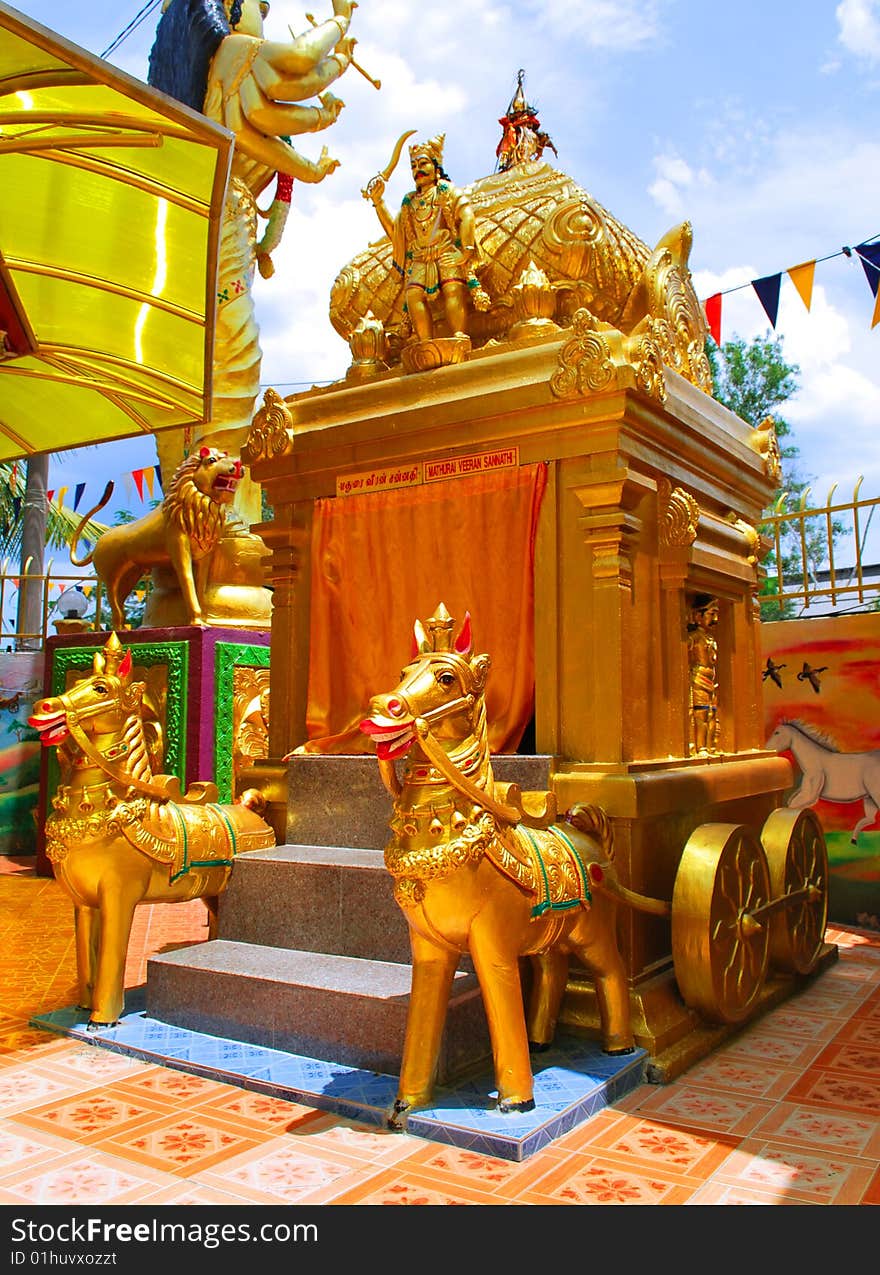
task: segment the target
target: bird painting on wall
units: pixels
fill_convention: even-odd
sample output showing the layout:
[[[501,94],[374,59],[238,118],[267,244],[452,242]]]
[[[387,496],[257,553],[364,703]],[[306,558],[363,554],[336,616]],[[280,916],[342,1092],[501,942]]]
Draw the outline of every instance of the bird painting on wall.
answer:
[[[798,681],[808,681],[816,694],[820,693],[820,680],[819,675],[827,671],[827,666],[822,666],[818,668],[813,668],[804,660],[802,670],[796,676]]]
[[[766,681],[768,677],[779,687],[782,688],[782,680],[779,672],[787,666],[784,664],[775,664],[772,657],[768,657],[765,668],[762,673],[762,681]]]

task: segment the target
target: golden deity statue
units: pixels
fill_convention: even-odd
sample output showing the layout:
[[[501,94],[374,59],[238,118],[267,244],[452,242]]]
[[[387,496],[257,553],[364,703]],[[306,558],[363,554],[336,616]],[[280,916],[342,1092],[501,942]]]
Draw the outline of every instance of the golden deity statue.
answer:
[[[650,248],[585,190],[543,157],[546,149],[556,158],[556,149],[525,96],[521,71],[516,91],[500,121],[504,132],[495,154],[496,171],[459,189],[450,186],[442,170],[442,136],[410,148],[416,188],[405,197],[399,214],[393,220],[380,198],[408,133],[398,141],[391,163],[365,186],[363,194],[374,203],[387,237],[366,247],[340,270],[331,290],[329,313],[333,327],[352,347],[361,380],[369,372],[355,348],[364,324],[381,325],[389,349],[373,364],[373,376],[402,365],[404,373],[431,366],[416,355],[442,324],[450,334],[467,332],[469,346],[458,336],[460,358],[491,344],[518,343],[571,330],[575,344],[572,355],[592,383],[606,365],[641,367],[644,382],[659,381],[650,368],[663,363],[711,394],[711,377],[704,346],[709,330],[688,269],[693,230],[687,221],[674,227]],[[587,369],[582,353],[599,350],[598,367]],[[523,286],[534,294],[523,314]]]
[[[717,668],[718,660],[718,644],[712,630],[717,626],[720,614],[718,600],[711,595],[697,594],[692,604],[687,641],[690,690],[690,714],[692,735],[691,754],[714,754],[718,752],[719,729]]]
[[[264,39],[263,19],[270,5],[258,0],[165,0],[150,59],[149,82],[231,130],[236,136],[221,233],[211,419],[186,439],[183,431],[166,431],[155,436],[164,481],[169,479],[183,459],[186,443],[203,443],[238,456],[250,425],[259,388],[261,353],[251,290],[257,264],[265,276],[271,273],[269,254],[277,244],[289,205],[292,180],[317,183],[339,166],[324,147],[315,162],[303,156],[290,144],[290,136],[324,130],[336,121],[344,103],[325,90],[350,66],[353,42],[347,36],[353,0],[332,0],[333,16],[287,42]],[[245,476],[234,502],[237,513],[248,524],[262,520],[259,491]],[[277,177],[278,184],[265,235],[258,237],[258,198]],[[319,104],[305,102],[317,96]]]
[[[473,206],[465,193],[454,186],[443,168],[444,134],[410,146],[409,153],[415,189],[404,196],[397,216],[393,219],[382,197],[388,176],[399,153],[400,141],[391,165],[369,181],[362,194],[372,202],[382,226],[391,241],[394,270],[402,280],[404,307],[418,342],[431,342],[435,335],[435,323],[431,307],[432,300],[440,298],[451,344],[441,362],[459,360],[451,351],[469,352],[468,321],[471,295],[478,306],[485,297],[473,270],[479,259]]]

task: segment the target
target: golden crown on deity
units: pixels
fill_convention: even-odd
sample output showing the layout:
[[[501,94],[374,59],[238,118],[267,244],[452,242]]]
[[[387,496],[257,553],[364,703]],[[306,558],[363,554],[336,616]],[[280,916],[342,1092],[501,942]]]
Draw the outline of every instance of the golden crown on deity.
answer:
[[[436,135],[424,142],[413,143],[409,148],[409,152],[411,163],[420,155],[428,155],[438,167],[442,167],[445,133]]]

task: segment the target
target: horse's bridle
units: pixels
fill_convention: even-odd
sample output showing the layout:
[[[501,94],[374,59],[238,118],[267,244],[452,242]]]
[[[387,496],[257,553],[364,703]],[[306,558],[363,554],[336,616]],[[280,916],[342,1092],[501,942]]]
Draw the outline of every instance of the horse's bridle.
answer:
[[[116,758],[111,755],[113,748],[104,753],[93,745],[80,723],[117,706],[123,710],[119,695],[109,702],[101,702],[83,709],[72,707],[68,692],[56,697],[64,710],[69,732],[82,752],[114,781],[141,794],[159,799],[192,804],[203,804],[217,801],[217,786],[208,782],[196,782],[183,794],[178,776],[160,776],[161,782],[151,783],[143,779],[136,778],[116,764]],[[116,755],[124,757],[128,750],[122,747]]]

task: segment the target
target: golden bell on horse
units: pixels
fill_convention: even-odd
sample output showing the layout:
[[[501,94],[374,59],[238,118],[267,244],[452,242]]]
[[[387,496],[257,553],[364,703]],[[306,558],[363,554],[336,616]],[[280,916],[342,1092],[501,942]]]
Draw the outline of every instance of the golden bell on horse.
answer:
[[[217,790],[212,783],[196,783],[183,795],[177,777],[153,774],[142,712],[145,684],[134,680],[132,656],[114,632],[93,659],[93,675],[77,682],[63,694],[37,701],[28,723],[38,731],[44,746],[57,746],[61,777],[46,824],[47,855],[60,882],[74,903],[79,1007],[90,1011],[91,1028],[116,1024],[123,1009],[125,960],[135,908],[140,902],[182,902],[202,897],[208,909],[210,938],[215,934],[219,895],[228,883],[236,855],[276,844],[273,830],[260,816],[266,805],[262,794],[251,789],[235,804],[216,804]]]
[[[392,836],[385,849],[385,863],[394,878],[395,896],[409,924],[413,963],[412,986],[398,1096],[387,1120],[392,1128],[403,1128],[408,1110],[429,1103],[451,984],[461,953],[470,953],[479,981],[491,1037],[499,1111],[528,1111],[534,1107],[530,1048],[544,1048],[552,1041],[567,978],[569,955],[574,954],[593,975],[601,1014],[604,1049],[611,1054],[633,1052],[627,979],[615,936],[617,900],[654,912],[666,906],[626,890],[615,880],[610,822],[600,807],[577,805],[557,820],[553,795],[546,792],[538,802],[495,780],[490,759],[484,693],[490,662],[488,655],[473,653],[469,615],[455,638],[453,621],[442,602],[425,626],[415,621],[415,653],[394,691],[374,697],[361,728],[375,743],[382,779],[393,798]],[[530,956],[534,974],[528,1012],[524,1014],[519,957]],[[402,782],[393,762],[406,756]]]

